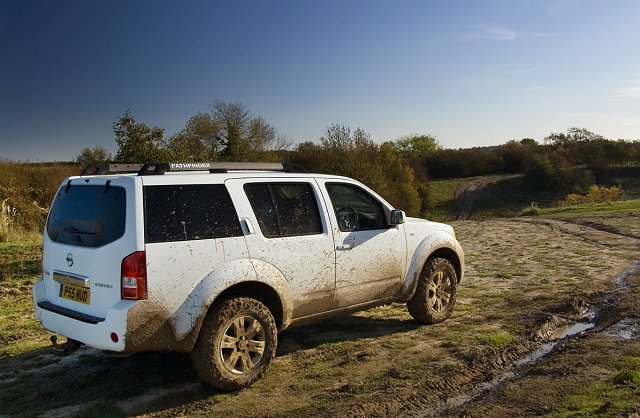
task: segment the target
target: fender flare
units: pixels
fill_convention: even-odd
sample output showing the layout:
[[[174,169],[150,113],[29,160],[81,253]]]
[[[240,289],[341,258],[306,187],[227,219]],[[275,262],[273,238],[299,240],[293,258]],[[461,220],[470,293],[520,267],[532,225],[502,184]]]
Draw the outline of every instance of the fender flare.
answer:
[[[202,279],[194,288],[184,302],[172,315],[170,320],[177,342],[191,336],[194,344],[205,316],[212,305],[223,293],[236,285],[254,282],[259,282],[271,287],[278,296],[282,311],[282,320],[279,328],[284,329],[291,321],[293,310],[292,296],[289,286],[281,272],[271,264],[259,260],[239,259],[224,263]]]
[[[442,250],[454,254],[458,265],[453,263],[458,275],[458,284],[462,279],[464,274],[465,264],[464,253],[461,246],[456,239],[446,232],[439,231],[426,237],[416,246],[409,265],[401,291],[403,298],[407,300],[411,298],[415,292],[422,269],[430,257]]]
[[[280,329],[286,328],[289,324],[293,315],[293,298],[289,284],[280,270],[271,264],[261,260],[253,260],[256,274],[258,281],[271,287],[279,297],[282,311],[282,317],[281,324],[278,324]]]
[[[175,335],[176,341],[181,341],[191,334],[195,332],[195,337],[199,331],[200,326],[209,308],[216,298],[225,290],[233,285],[241,282],[256,281],[256,274],[250,259],[236,259],[221,264],[214,270],[204,277],[192,290],[184,301],[173,313],[170,318],[170,323]]]

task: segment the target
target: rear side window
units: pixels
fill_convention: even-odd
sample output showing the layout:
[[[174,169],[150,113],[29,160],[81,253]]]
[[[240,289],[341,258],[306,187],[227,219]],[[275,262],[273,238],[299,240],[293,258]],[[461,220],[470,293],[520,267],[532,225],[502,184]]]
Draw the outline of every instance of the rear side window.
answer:
[[[243,186],[259,224],[261,230],[264,236],[268,238],[302,235],[321,234],[322,230],[317,203],[311,185],[307,183],[254,183]]]
[[[243,235],[236,211],[228,192],[225,186],[220,184],[208,185],[178,185],[144,186],[145,215],[145,242],[150,243],[210,239],[238,236]]]
[[[118,239],[124,235],[126,214],[126,193],[124,188],[106,185],[72,185],[62,187],[58,192],[51,208],[46,228],[48,236],[55,242],[84,247],[101,247]]]

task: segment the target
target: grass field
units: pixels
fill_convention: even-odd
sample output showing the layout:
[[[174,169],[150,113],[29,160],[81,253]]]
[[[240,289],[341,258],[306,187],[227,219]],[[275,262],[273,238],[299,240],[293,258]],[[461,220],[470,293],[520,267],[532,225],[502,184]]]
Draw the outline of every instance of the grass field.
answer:
[[[579,205],[575,206],[543,208],[536,214],[539,216],[562,217],[570,217],[590,215],[597,215],[621,212],[626,212],[640,214],[640,199],[636,199],[632,200],[627,200],[605,203]]]
[[[0,356],[13,355],[50,344],[48,340],[49,333],[45,332],[38,324],[33,311],[33,302],[31,294],[31,287],[40,273],[41,243],[39,236],[29,236],[18,242],[6,243],[0,243]]]

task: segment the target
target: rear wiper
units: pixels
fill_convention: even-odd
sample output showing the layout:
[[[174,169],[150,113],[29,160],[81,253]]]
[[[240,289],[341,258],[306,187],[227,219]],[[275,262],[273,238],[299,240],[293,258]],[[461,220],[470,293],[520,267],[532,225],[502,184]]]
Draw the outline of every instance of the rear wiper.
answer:
[[[88,231],[84,231],[79,229],[75,227],[64,227],[64,231],[72,234],[83,235],[95,235],[95,232]]]

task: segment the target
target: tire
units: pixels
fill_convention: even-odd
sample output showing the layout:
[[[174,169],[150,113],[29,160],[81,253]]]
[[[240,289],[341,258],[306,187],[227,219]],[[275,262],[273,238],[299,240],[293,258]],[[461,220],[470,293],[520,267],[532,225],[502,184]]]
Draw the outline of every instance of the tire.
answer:
[[[277,340],[277,330],[273,316],[267,307],[257,300],[246,297],[233,297],[219,302],[208,312],[191,355],[193,364],[200,377],[209,385],[225,391],[237,390],[248,386],[263,375],[276,352]]]
[[[456,299],[457,279],[457,275],[453,266],[448,260],[441,258],[433,258],[428,260],[422,270],[416,290],[413,296],[407,303],[408,310],[412,317],[420,324],[432,324],[441,323],[449,317],[452,311]]]

